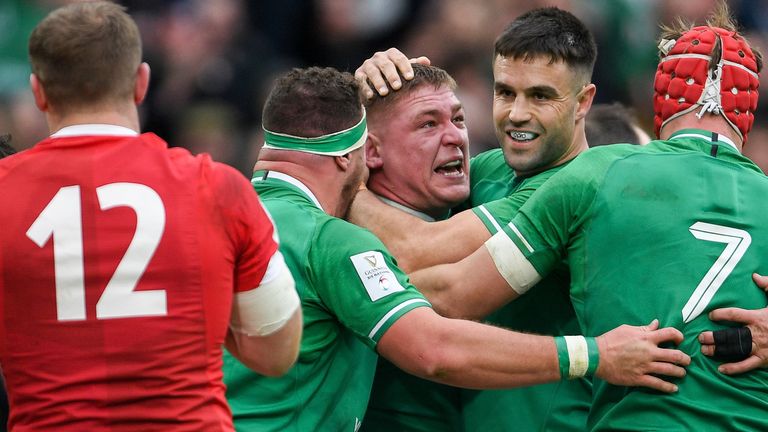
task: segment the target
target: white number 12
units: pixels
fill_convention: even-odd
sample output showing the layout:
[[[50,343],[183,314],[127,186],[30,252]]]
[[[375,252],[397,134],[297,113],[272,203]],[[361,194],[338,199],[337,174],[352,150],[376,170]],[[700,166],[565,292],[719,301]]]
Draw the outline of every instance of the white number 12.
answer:
[[[746,231],[729,227],[701,222],[696,222],[688,229],[696,238],[707,241],[725,243],[726,247],[705,275],[682,310],[683,320],[687,323],[699,316],[741,259],[751,243],[751,236]]]
[[[96,191],[101,210],[124,206],[132,209],[136,215],[136,230],[129,246],[99,299],[96,306],[96,319],[167,315],[165,290],[133,291],[146,269],[161,239],[165,224],[165,209],[160,196],[148,186],[134,183],[113,183],[98,187]],[[80,190],[79,186],[61,187],[27,231],[26,235],[41,248],[53,237],[54,264],[57,310],[58,321],[86,320],[84,269],[83,238]]]

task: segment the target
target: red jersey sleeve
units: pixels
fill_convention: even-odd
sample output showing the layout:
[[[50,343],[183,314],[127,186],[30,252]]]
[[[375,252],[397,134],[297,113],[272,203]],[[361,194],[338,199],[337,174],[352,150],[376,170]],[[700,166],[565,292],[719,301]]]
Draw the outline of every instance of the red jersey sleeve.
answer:
[[[260,284],[266,272],[270,259],[278,249],[277,234],[271,219],[260,201],[256,192],[249,182],[238,172],[232,168],[221,164],[215,164],[214,173],[211,179],[212,192],[216,203],[225,215],[223,222],[229,225],[225,228],[236,248],[236,257],[234,281],[235,292],[247,291],[256,287]]]

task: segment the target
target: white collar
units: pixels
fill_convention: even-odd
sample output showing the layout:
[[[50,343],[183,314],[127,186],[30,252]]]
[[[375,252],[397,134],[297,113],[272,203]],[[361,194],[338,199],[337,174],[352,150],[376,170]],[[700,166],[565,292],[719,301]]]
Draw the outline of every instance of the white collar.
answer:
[[[80,136],[98,136],[102,135],[113,136],[137,136],[140,134],[132,129],[121,126],[106,124],[79,124],[77,125],[72,125],[61,128],[50,136],[52,138],[56,138]]]
[[[272,178],[284,181],[298,188],[307,195],[314,204],[320,209],[325,212],[319,201],[309,188],[299,180],[289,175],[273,170],[266,170],[266,174],[264,176],[258,177],[252,179],[252,184],[261,181]]]
[[[712,142],[721,142],[725,143],[729,145],[736,150],[740,152],[738,148],[734,142],[721,134],[717,134],[713,132],[706,131],[700,130],[687,130],[680,133],[674,134],[668,140],[672,140],[676,138],[697,138],[706,140]]]

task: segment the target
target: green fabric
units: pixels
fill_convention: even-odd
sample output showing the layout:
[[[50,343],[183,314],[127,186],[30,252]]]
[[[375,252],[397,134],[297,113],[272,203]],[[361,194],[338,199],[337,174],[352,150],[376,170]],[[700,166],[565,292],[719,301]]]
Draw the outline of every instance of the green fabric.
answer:
[[[591,396],[591,381],[586,378],[577,379],[528,387],[498,390],[462,390],[462,413],[465,431],[539,431],[584,432]],[[529,177],[515,177],[514,172],[507,164],[500,149],[495,149],[483,153],[473,158],[470,165],[471,181],[470,204],[475,206],[472,210],[483,222],[491,234],[496,233],[496,226],[502,226],[512,219],[519,209],[541,185],[562,168],[562,165]],[[551,335],[568,335],[581,334],[568,294],[569,275],[564,265],[543,280],[533,289],[515,301],[506,305],[486,318],[487,322],[521,331]]]
[[[407,373],[385,359],[380,359],[377,366],[367,413],[360,432],[385,432],[398,431],[421,432],[458,432],[462,431],[461,410],[461,389],[425,380]]]
[[[520,183],[520,179],[516,177],[514,172],[507,164],[501,149],[497,148],[483,152],[471,158],[470,163],[470,187],[469,208],[490,202],[510,195],[516,190]]]
[[[302,304],[304,328],[298,363],[282,378],[269,378],[252,372],[227,353],[224,360],[224,378],[236,428],[240,431],[353,431],[363,420],[372,382],[377,356],[374,350],[379,339],[394,322],[409,311],[429,304],[395,265],[393,260],[380,241],[368,231],[326,214],[299,188],[285,181],[269,177],[259,182],[264,173],[256,173],[254,179],[255,188],[276,223],[280,237],[280,249],[294,277]],[[386,264],[390,272],[383,275],[394,278],[384,285],[386,294],[373,302],[351,258],[361,253],[380,269]],[[371,267],[377,278],[382,272]]]
[[[367,135],[367,125],[365,112],[364,110],[361,120],[354,126],[345,130],[317,137],[308,138],[273,132],[263,128],[264,132],[265,142],[264,148],[268,148],[301,151],[319,154],[332,155],[342,155],[362,146]]]
[[[592,376],[596,371],[599,365],[599,350],[596,339],[595,337],[587,337],[586,340],[588,347],[589,366],[586,372],[587,376]]]
[[[406,373],[384,359],[380,359],[377,367],[367,414],[360,432],[370,432],[374,431],[387,432],[393,431],[428,432],[438,431],[442,432],[461,431],[461,389],[428,381]]]
[[[573,276],[570,295],[584,333],[594,337],[622,324],[643,325],[658,317],[662,326],[673,326],[682,331],[686,339],[679,347],[693,358],[684,378],[676,380],[680,391],[666,396],[646,389],[614,386],[595,379],[593,408],[588,423],[591,430],[674,431],[707,430],[765,430],[765,414],[768,410],[768,371],[760,370],[729,378],[717,371],[718,363],[701,354],[697,336],[701,331],[723,328],[723,324],[710,322],[706,313],[716,308],[731,306],[752,309],[766,307],[766,296],[752,284],[751,272],[768,273],[765,258],[768,254],[768,203],[762,197],[768,196],[768,179],[752,162],[721,141],[714,150],[710,132],[701,132],[703,138],[678,138],[667,141],[655,141],[646,146],[614,145],[589,150],[552,178],[521,209],[512,222],[534,250],[520,249],[541,274],[557,267],[566,256]],[[683,309],[702,280],[712,267],[726,277],[700,315],[686,324]],[[693,227],[702,222],[719,226],[718,230],[741,230],[712,240],[696,238]],[[729,274],[716,264],[721,255],[734,266]],[[747,233],[752,240],[741,259],[730,249],[745,248]],[[520,247],[518,236],[505,228],[505,233]]]
[[[561,379],[565,379],[569,377],[570,359],[569,352],[565,338],[560,336],[561,337],[555,337],[555,340],[557,349],[559,366],[560,375]]]

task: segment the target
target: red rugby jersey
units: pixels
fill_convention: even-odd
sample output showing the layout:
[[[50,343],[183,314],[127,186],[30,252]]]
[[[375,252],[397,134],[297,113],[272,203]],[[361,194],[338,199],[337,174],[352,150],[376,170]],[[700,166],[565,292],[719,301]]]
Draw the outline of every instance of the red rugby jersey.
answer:
[[[6,376],[11,407],[10,430],[211,431],[233,429],[221,377],[221,350],[229,320],[233,293],[257,287],[277,246],[273,236],[273,227],[250,184],[240,173],[203,155],[194,157],[183,149],[170,148],[154,134],[135,136],[105,135],[50,137],[31,149],[0,161],[0,311],[0,361]],[[77,126],[76,131],[96,130],[91,126]]]

